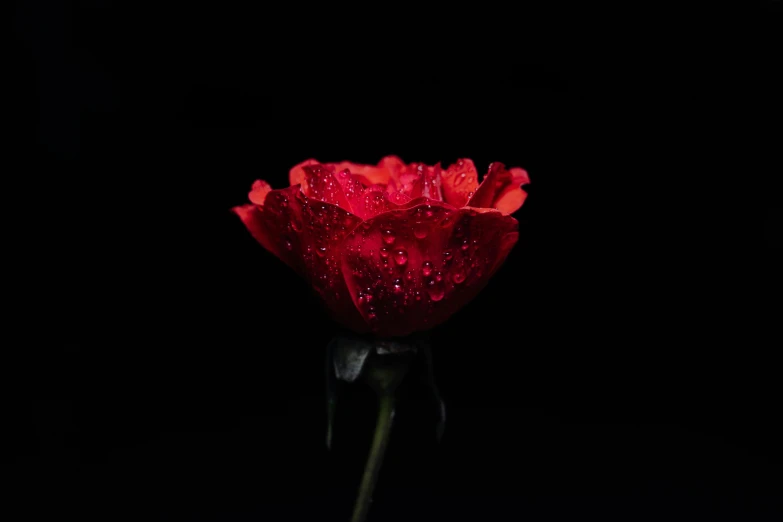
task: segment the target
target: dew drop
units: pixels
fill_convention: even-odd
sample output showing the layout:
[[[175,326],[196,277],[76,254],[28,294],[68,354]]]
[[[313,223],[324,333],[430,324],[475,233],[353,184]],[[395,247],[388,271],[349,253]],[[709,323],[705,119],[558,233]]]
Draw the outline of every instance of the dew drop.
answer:
[[[447,262],[451,261],[453,257],[453,252],[452,254],[451,250],[445,250],[443,253],[444,260]]]
[[[432,271],[432,263],[429,261],[425,261],[422,265],[421,271],[423,276],[425,277],[429,277],[431,275]]]
[[[383,242],[388,245],[389,245],[393,244],[396,238],[394,234],[394,231],[390,229],[384,229],[382,232]]]
[[[388,248],[384,247],[383,246],[380,250],[380,257],[384,259],[388,258],[389,256],[389,252]]]
[[[394,252],[394,260],[397,265],[403,266],[407,263],[408,259],[408,254],[406,250],[401,248]]]
[[[399,279],[394,280],[393,285],[393,292],[398,295],[403,293],[404,291],[403,283],[402,279],[397,278]]]
[[[461,184],[465,179],[466,175],[464,172],[457,176],[454,181],[454,185],[457,186]]]
[[[413,229],[414,236],[419,239],[423,239],[427,237],[429,230],[426,224],[422,223],[415,223]]]
[[[465,281],[466,275],[464,269],[461,267],[457,267],[452,274],[452,279],[455,284],[460,284]]]
[[[435,273],[434,280],[439,283],[443,280],[443,277],[442,272],[438,271]]]
[[[317,248],[316,253],[321,257],[325,256],[327,249],[327,248],[323,246]]]
[[[427,289],[428,293],[431,299],[436,302],[442,300],[445,294],[444,288],[442,284],[433,279],[428,282]]]
[[[410,270],[405,274],[405,280],[410,283],[411,282],[413,282],[415,278],[414,272]]]
[[[469,241],[466,239],[462,241],[464,242],[463,243],[460,248],[461,248],[462,251],[467,251],[470,245]]]
[[[285,242],[285,246],[287,250],[291,251],[293,246],[290,240],[286,240]]]

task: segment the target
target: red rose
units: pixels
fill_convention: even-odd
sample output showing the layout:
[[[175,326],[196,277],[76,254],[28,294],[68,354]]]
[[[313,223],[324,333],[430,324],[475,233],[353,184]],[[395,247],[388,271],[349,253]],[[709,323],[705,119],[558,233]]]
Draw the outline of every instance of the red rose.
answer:
[[[249,194],[250,203],[233,209],[257,241],[307,279],[319,293],[337,321],[357,332],[371,331],[382,337],[402,336],[436,326],[472,299],[501,265],[518,238],[518,222],[509,215],[522,205],[527,193],[520,188],[530,180],[523,168],[506,169],[502,163],[492,163],[480,186],[473,162],[466,158],[443,170],[439,165],[407,164],[391,155],[374,166],[346,163],[321,164],[310,159],[290,169],[290,187],[274,191],[265,181],[255,181]]]

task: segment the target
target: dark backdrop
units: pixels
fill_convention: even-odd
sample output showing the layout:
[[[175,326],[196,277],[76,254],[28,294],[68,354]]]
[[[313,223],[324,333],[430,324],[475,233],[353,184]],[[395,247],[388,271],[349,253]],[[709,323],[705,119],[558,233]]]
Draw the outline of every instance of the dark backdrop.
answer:
[[[773,266],[773,249],[741,278],[732,277],[736,252],[713,227],[734,228],[737,210],[706,211],[687,176],[702,173],[709,158],[726,152],[708,139],[730,110],[716,108],[700,88],[704,61],[667,62],[663,73],[633,51],[600,68],[559,8],[545,13],[552,30],[507,12],[457,14],[459,21],[424,21],[419,11],[391,12],[357,26],[295,5],[287,12],[248,7],[143,11],[98,1],[68,5],[33,1],[17,5],[14,96],[21,179],[35,190],[25,216],[37,231],[25,241],[38,252],[29,286],[46,298],[23,297],[20,304],[45,311],[47,320],[28,329],[28,339],[57,348],[53,356],[35,356],[33,375],[21,392],[21,444],[12,450],[22,466],[22,500],[33,517],[49,511],[67,519],[96,516],[104,520],[348,520],[371,435],[375,397],[360,384],[341,390],[333,451],[325,450],[324,349],[335,330],[304,283],[252,239],[228,208],[245,202],[249,186],[257,177],[285,187],[290,166],[308,157],[371,163],[388,154],[430,163],[470,156],[482,171],[492,160],[526,168],[532,179],[527,203],[516,215],[522,236],[504,266],[480,296],[432,334],[436,376],[449,411],[445,437],[436,445],[434,408],[421,381],[413,378],[403,387],[396,424],[371,513],[371,520],[699,520],[703,519],[768,520],[779,507],[781,451],[776,375],[768,357],[776,343],[760,332],[774,317],[766,269]],[[774,4],[758,17],[740,72],[750,82],[771,76]],[[532,59],[527,52],[544,47],[548,58]],[[761,237],[747,252],[773,245]],[[761,103],[749,92],[744,103]]]

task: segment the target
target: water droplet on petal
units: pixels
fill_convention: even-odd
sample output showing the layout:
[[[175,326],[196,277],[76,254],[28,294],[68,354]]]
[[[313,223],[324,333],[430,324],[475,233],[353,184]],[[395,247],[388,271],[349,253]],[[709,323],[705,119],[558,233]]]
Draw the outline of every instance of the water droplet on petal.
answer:
[[[384,247],[383,246],[380,250],[380,257],[385,259],[389,257],[389,252],[388,248]]]
[[[399,279],[394,280],[393,285],[393,292],[398,295],[403,293],[404,292],[403,283],[402,279],[397,278]]]
[[[317,248],[316,253],[321,257],[325,256],[326,252],[327,252],[327,248],[323,246]]]
[[[293,246],[291,242],[291,241],[286,239],[285,242],[285,246],[287,250],[291,251]]]
[[[460,284],[465,281],[466,275],[464,269],[461,267],[457,267],[452,274],[452,279],[455,284]]]
[[[398,265],[403,266],[407,263],[408,259],[408,255],[406,250],[401,248],[394,252],[394,260]]]
[[[409,270],[405,275],[405,277],[406,281],[411,282],[413,282],[415,278],[414,272]]]
[[[464,251],[468,250],[469,246],[469,242],[466,238],[464,241],[463,239],[463,243],[460,248]]]
[[[440,282],[444,279],[443,278],[442,272],[439,271],[435,273],[434,280],[439,283]]]
[[[433,279],[428,282],[427,289],[428,293],[431,299],[436,302],[442,300],[445,294],[444,288],[442,284],[438,282],[434,279]]]
[[[388,245],[389,245],[393,244],[396,238],[395,234],[394,236],[394,231],[390,229],[384,229],[382,232],[383,242]]]
[[[452,260],[453,256],[453,253],[450,251],[452,250],[445,250],[443,253],[444,260],[447,262]]]
[[[415,223],[413,229],[414,236],[419,239],[423,239],[427,237],[429,230],[428,226],[423,223]]]
[[[432,263],[429,261],[425,261],[422,265],[421,271],[423,276],[425,277],[429,277],[431,275],[432,271]]]

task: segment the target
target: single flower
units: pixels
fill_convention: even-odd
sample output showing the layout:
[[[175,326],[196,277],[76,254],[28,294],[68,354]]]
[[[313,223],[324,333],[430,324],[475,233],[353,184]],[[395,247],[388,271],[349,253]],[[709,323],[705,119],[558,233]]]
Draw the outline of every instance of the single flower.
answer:
[[[465,158],[443,170],[440,165],[406,164],[394,156],[385,157],[375,166],[347,163],[320,163],[313,159],[300,163],[289,171],[290,187],[276,190],[261,179],[253,183],[248,204],[233,208],[256,240],[307,279],[319,294],[336,320],[359,334],[370,331],[381,337],[396,337],[431,328],[445,321],[478,293],[504,261],[518,238],[518,222],[509,215],[522,206],[527,194],[521,187],[530,180],[522,168],[506,169],[502,163],[493,163],[479,185],[474,162]]]

